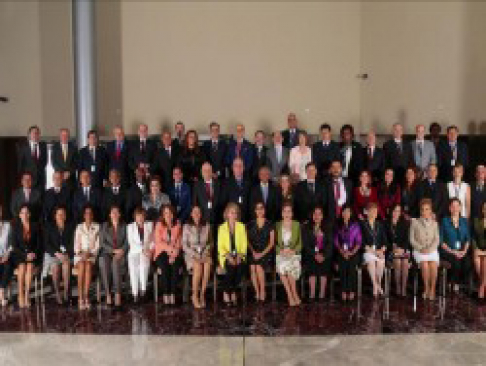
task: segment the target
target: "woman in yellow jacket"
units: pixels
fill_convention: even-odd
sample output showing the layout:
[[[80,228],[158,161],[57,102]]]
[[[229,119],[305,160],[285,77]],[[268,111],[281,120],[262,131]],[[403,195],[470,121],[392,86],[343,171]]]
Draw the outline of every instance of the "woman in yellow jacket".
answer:
[[[218,234],[218,251],[219,265],[225,270],[224,281],[224,301],[228,306],[232,304],[237,305],[237,300],[236,292],[242,277],[246,260],[248,243],[245,225],[238,221],[239,213],[239,208],[237,204],[233,203],[229,203],[224,212],[224,216],[225,222],[219,227]]]

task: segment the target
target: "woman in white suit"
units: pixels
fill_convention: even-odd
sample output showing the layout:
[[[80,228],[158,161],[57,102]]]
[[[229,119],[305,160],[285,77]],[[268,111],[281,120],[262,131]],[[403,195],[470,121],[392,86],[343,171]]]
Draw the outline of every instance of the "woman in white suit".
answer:
[[[153,224],[145,220],[146,211],[140,207],[134,211],[134,222],[133,222],[127,226],[127,237],[129,245],[128,260],[129,273],[132,293],[135,304],[138,302],[139,296],[143,299],[145,296],[150,266],[150,255],[153,244]]]

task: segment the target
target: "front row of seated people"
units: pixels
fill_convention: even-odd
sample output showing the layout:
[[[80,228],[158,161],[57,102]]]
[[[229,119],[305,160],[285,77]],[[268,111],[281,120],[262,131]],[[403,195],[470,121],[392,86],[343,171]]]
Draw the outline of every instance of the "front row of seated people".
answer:
[[[54,221],[42,230],[32,221],[29,206],[24,204],[12,224],[1,219],[3,209],[0,205],[0,301],[3,306],[7,305],[6,291],[15,272],[18,282],[18,305],[22,308],[30,306],[30,290],[33,277],[40,268],[48,268],[51,275],[57,303],[62,304],[69,301],[71,269],[76,268],[79,310],[90,309],[89,290],[96,271],[105,290],[106,305],[121,306],[123,273],[128,268],[130,288],[135,302],[146,296],[148,278],[152,265],[160,279],[163,304],[175,304],[177,285],[185,268],[192,277],[192,303],[195,308],[204,308],[206,304],[206,291],[214,269],[222,279],[223,302],[228,306],[238,304],[238,290],[243,277],[248,271],[254,290],[256,302],[264,302],[267,298],[267,278],[272,269],[276,271],[283,285],[289,306],[299,306],[301,302],[297,283],[304,273],[308,281],[310,302],[325,297],[329,277],[334,274],[339,277],[342,301],[355,300],[357,285],[357,272],[360,266],[365,267],[371,281],[373,297],[384,295],[383,276],[388,263],[394,270],[395,294],[400,297],[406,297],[409,270],[414,262],[419,267],[423,283],[423,299],[435,300],[438,269],[440,259],[448,263],[449,276],[455,292],[472,264],[479,279],[478,298],[484,298],[486,289],[486,203],[482,205],[481,217],[474,220],[471,235],[468,220],[461,215],[461,201],[454,197],[449,204],[449,213],[440,223],[435,220],[431,199],[424,199],[419,203],[420,217],[407,220],[399,203],[392,206],[389,220],[379,220],[379,208],[375,201],[366,204],[366,215],[361,220],[355,217],[350,206],[344,205],[337,214],[338,219],[333,226],[324,216],[324,209],[319,206],[314,207],[310,220],[302,225],[293,218],[293,207],[289,201],[282,205],[281,220],[274,224],[267,219],[263,202],[254,204],[254,219],[246,225],[239,221],[239,205],[230,202],[224,210],[224,222],[215,230],[205,221],[200,206],[193,206],[188,221],[182,226],[176,218],[174,207],[169,204],[162,206],[159,219],[153,222],[146,220],[146,212],[141,206],[135,210],[132,224],[125,225],[119,206],[109,208],[108,221],[101,225],[95,222],[93,208],[87,205],[82,212],[82,222],[76,227],[67,221],[66,209],[62,206],[54,209]]]

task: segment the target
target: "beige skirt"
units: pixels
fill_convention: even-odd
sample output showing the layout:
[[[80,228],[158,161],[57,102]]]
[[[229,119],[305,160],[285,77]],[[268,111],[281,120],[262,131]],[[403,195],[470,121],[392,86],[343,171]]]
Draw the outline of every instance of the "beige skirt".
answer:
[[[295,254],[290,256],[282,255],[276,255],[276,268],[277,272],[281,275],[285,275],[292,276],[296,280],[300,278],[301,272],[301,255]]]

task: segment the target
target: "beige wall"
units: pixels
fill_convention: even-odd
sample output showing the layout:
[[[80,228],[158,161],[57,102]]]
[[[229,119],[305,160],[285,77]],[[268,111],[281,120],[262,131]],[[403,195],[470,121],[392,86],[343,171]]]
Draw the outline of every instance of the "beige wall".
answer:
[[[128,131],[134,131],[135,124],[142,121],[148,123],[157,133],[163,124],[172,124],[179,119],[206,132],[208,122],[215,119],[223,125],[223,132],[232,131],[236,122],[244,122],[250,134],[258,128],[272,129],[285,126],[287,112],[294,111],[300,116],[303,125],[311,131],[317,131],[319,124],[327,120],[336,127],[345,122],[356,123],[359,119],[360,102],[359,83],[355,76],[359,73],[360,59],[360,3],[312,2],[307,3],[287,2],[243,2],[237,3],[215,2],[122,2],[123,120]]]
[[[24,135],[29,126],[36,124],[42,128],[44,135],[57,135],[60,126],[74,127],[74,120],[71,42],[71,1],[1,1],[0,7],[0,94],[10,97],[9,103],[0,105],[0,136]]]
[[[391,123],[398,121],[404,122],[407,130],[411,132],[416,123],[429,123],[435,119],[444,124],[454,123],[460,126],[463,132],[472,133],[484,131],[486,116],[486,44],[486,3],[462,2],[365,2],[362,8],[362,69],[370,74],[368,81],[363,82],[362,93],[362,119],[364,128],[373,127],[380,131],[389,131]]]

